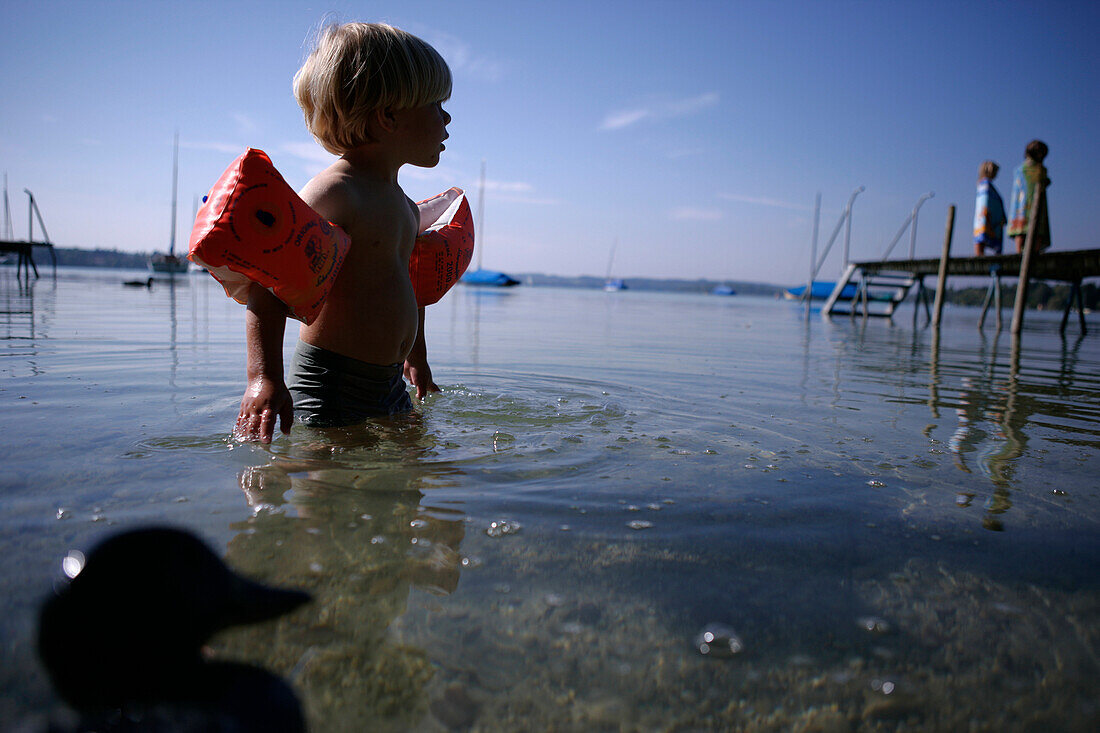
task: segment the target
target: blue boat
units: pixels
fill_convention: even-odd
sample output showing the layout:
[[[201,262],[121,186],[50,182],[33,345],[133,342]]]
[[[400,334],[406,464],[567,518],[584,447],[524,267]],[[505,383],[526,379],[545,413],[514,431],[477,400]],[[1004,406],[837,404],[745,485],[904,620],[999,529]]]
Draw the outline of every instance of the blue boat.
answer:
[[[520,284],[520,281],[502,272],[482,269],[481,265],[484,248],[483,244],[477,247],[477,269],[465,272],[458,282],[470,286],[495,287],[512,287]],[[483,159],[481,167],[476,232],[480,233],[484,232],[483,223],[485,176],[485,163]]]
[[[460,282],[466,285],[478,286],[501,287],[511,287],[519,284],[519,281],[502,272],[482,269],[468,271],[461,277]]]
[[[811,300],[824,300],[828,299],[837,284],[831,281],[814,281],[812,285],[811,296]],[[798,300],[803,298],[806,288],[805,284],[787,290],[785,297],[788,299]],[[841,298],[850,300],[856,297],[857,287],[854,283],[850,283],[842,289]]]
[[[736,295],[736,291],[729,285],[721,285],[714,287],[711,291],[711,295],[728,296]]]

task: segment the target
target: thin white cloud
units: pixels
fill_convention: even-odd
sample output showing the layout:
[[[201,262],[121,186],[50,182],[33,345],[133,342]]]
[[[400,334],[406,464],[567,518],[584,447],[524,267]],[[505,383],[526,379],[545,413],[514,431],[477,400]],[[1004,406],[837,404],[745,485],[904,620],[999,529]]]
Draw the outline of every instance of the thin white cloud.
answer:
[[[656,101],[647,106],[611,112],[605,115],[599,129],[604,130],[617,130],[631,126],[648,119],[661,120],[697,114],[718,104],[721,96],[716,92],[709,92],[682,99]]]
[[[693,97],[672,102],[668,105],[667,110],[669,116],[681,116],[693,114],[709,108],[717,104],[720,98],[718,93],[714,92],[709,92]]]
[[[231,143],[211,141],[181,141],[180,146],[185,149],[196,150],[207,150],[230,154],[240,155],[246,150],[247,145],[240,143]]]
[[[504,193],[504,194],[495,195],[494,199],[502,202],[523,204],[541,206],[556,206],[564,203],[559,199],[548,197],[542,197],[530,195]]]
[[[679,207],[672,210],[670,213],[671,218],[678,220],[705,221],[716,221],[722,219],[723,214],[720,210],[714,209],[707,209],[692,207]]]
[[[805,211],[809,209],[806,205],[798,204],[766,197],[759,197],[725,193],[719,193],[718,198],[729,201],[772,207],[789,209],[799,211]]]
[[[321,164],[327,166],[333,162],[337,157],[327,151],[317,143],[313,141],[307,142],[290,142],[279,145],[278,150],[283,153],[294,156],[305,161],[312,163]]]
[[[446,61],[453,74],[491,82],[499,81],[504,75],[504,64],[476,52],[470,44],[457,37],[446,32],[414,24],[399,26],[413,31],[433,46]]]
[[[652,117],[652,111],[645,109],[634,109],[608,114],[605,118],[600,128],[602,130],[615,130],[630,126],[648,117]]]
[[[518,193],[529,193],[534,191],[534,187],[530,184],[525,182],[517,182],[499,181],[488,179],[485,182],[485,188],[487,191],[513,194]]]
[[[256,131],[258,127],[252,119],[243,113],[239,112],[235,112],[230,115],[237,125],[239,134],[247,136]]]
[[[534,186],[528,182],[518,181],[505,181],[490,179],[486,179],[484,186],[487,197],[491,201],[532,205],[547,206],[558,205],[562,203],[560,199],[538,195]],[[472,186],[468,193],[475,197],[478,189]]]

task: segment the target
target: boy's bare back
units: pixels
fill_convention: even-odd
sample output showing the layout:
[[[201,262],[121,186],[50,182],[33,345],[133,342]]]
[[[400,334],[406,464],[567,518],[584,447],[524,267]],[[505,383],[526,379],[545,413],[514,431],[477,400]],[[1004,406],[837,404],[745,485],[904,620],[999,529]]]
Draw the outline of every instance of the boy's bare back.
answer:
[[[405,362],[418,329],[417,303],[408,274],[408,263],[417,232],[419,216],[416,208],[394,180],[385,180],[371,171],[359,169],[346,159],[341,159],[310,181],[301,192],[303,199],[320,214],[341,227],[352,239],[347,257],[319,316],[311,325],[301,327],[300,338],[307,343],[372,364],[391,364]]]

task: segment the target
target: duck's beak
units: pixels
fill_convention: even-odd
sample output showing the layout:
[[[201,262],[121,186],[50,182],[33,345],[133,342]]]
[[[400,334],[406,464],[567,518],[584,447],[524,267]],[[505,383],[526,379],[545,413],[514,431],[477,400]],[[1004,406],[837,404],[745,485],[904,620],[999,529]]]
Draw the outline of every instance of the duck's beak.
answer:
[[[311,596],[303,591],[270,587],[243,577],[233,573],[233,585],[230,596],[227,600],[219,626],[226,627],[259,622],[273,619],[290,612],[311,600]]]

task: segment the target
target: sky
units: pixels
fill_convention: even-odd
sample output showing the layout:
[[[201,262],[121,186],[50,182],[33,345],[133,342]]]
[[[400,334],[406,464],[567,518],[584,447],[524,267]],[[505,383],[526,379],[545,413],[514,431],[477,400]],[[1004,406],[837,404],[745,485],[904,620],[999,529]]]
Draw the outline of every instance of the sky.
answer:
[[[15,238],[27,237],[27,188],[33,192],[54,245],[142,252],[166,250],[171,236],[172,134],[180,134],[177,249],[186,243],[196,202],[247,146],[265,150],[295,190],[333,160],[307,133],[290,86],[318,28],[328,21],[382,21],[406,29],[437,47],[454,72],[449,141],[437,168],[403,168],[399,180],[410,198],[421,200],[454,185],[465,189],[477,210],[481,164],[485,161],[484,220],[477,239],[484,267],[516,273],[605,276],[614,247],[613,276],[694,278],[796,284],[808,278],[815,195],[821,193],[820,246],[825,245],[854,189],[865,186],[852,207],[851,258],[878,259],[924,193],[935,193],[919,210],[915,256],[939,256],[949,205],[957,205],[953,253],[970,253],[976,174],[981,161],[992,158],[1003,168],[995,184],[1006,199],[1027,141],[1037,137],[1049,144],[1049,202],[1054,249],[1100,247],[1096,224],[1100,151],[1100,2],[833,2],[826,0],[620,2],[507,0],[268,2],[0,0],[0,169],[6,176]],[[835,278],[842,266],[842,231],[821,275]],[[894,254],[908,254],[908,230]]]

